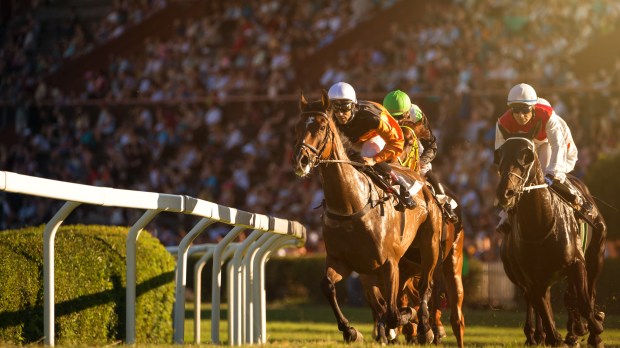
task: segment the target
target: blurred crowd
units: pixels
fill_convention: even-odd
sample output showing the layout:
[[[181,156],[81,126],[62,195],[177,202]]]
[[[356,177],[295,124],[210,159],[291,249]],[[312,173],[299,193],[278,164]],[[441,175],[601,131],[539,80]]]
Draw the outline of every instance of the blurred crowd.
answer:
[[[293,126],[297,120],[297,99],[285,97],[299,89],[296,73],[302,58],[324,47],[374,13],[393,5],[394,1],[353,0],[300,2],[277,0],[208,2],[210,15],[198,20],[179,20],[174,23],[175,34],[170,40],[148,39],[140,55],[117,57],[107,70],[88,73],[80,98],[97,102],[80,106],[62,106],[42,102],[60,96],[49,91],[41,80],[14,85],[15,81],[41,73],[8,72],[13,63],[1,66],[0,98],[19,101],[14,108],[16,142],[0,147],[0,169],[69,182],[129,189],[188,195],[244,210],[300,221],[309,229],[307,251],[322,251],[320,223],[322,192],[317,176],[304,181],[293,176],[291,162],[294,140]],[[429,3],[423,21],[391,24],[391,33],[382,44],[371,47],[358,42],[340,52],[336,61],[327,63],[323,74],[316,77],[316,87],[327,88],[336,81],[350,82],[360,94],[380,102],[386,92],[398,88],[408,92],[427,114],[440,145],[433,169],[457,194],[463,209],[468,253],[486,261],[497,259],[498,234],[493,231],[498,218],[493,202],[497,176],[492,164],[495,120],[505,111],[505,96],[513,83],[530,82],[546,98],[570,126],[580,155],[574,175],[582,176],[598,156],[619,150],[620,57],[612,67],[578,79],[572,55],[587,46],[592,39],[620,28],[620,3],[612,0],[523,2],[487,0],[454,0],[444,4]],[[7,194],[1,200],[0,229],[46,222],[60,202]],[[196,220],[179,214],[162,214],[149,229],[167,245],[175,245]],[[123,209],[84,207],[75,212],[75,221],[127,225],[134,223],[140,212]],[[3,25],[2,57],[17,56],[24,44],[7,25]],[[165,2],[119,2],[141,13],[125,12],[124,19],[143,16],[147,9],[165,6]],[[89,43],[97,44],[99,37],[121,35],[105,18],[90,33],[102,33]],[[229,230],[223,225],[214,225],[202,241],[216,241]],[[272,96],[267,101],[225,102],[225,96]],[[127,106],[118,103],[140,97],[149,102]],[[182,102],[197,97],[200,102]]]
[[[0,93],[0,99],[7,101],[19,101],[30,96],[35,92],[42,94],[41,90],[37,90],[46,75],[54,72],[63,64],[70,64],[72,58],[89,51],[94,47],[123,34],[126,29],[140,22],[151,14],[166,7],[166,0],[116,0],[106,3],[110,8],[99,21],[87,21],[81,18],[75,5],[68,8],[60,21],[44,23],[43,17],[46,9],[53,7],[58,1],[52,0],[2,0],[0,23]],[[39,94],[39,99],[45,96]]]

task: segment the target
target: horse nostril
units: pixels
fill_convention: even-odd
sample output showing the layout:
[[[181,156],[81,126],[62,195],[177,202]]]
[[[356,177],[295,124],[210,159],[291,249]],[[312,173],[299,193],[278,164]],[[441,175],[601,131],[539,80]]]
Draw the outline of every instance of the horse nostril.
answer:
[[[510,198],[514,196],[515,195],[515,191],[511,189],[507,189],[509,190],[506,190],[505,195],[506,198]]]
[[[299,161],[302,166],[307,166],[309,163],[309,158],[305,155],[301,157]]]

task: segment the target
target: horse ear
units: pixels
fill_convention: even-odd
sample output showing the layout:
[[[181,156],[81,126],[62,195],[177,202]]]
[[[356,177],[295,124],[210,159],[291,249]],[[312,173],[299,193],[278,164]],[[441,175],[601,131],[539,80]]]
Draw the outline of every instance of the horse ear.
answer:
[[[531,140],[535,139],[534,138],[539,132],[542,126],[542,121],[539,119],[538,119],[535,125],[526,135],[527,138]]]
[[[511,133],[504,127],[498,122],[498,128],[500,131],[504,139],[509,139],[507,138],[511,137]]]
[[[322,104],[325,110],[328,110],[330,106],[330,103],[328,93],[325,89],[322,89],[322,93],[321,98]]]
[[[306,108],[308,104],[307,100],[306,100],[304,95],[303,90],[300,90],[300,101],[299,105],[300,111],[304,111]]]

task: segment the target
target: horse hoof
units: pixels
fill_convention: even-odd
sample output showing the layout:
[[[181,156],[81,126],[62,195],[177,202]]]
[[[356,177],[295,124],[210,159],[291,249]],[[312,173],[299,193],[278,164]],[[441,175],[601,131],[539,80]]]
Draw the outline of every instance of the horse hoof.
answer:
[[[578,342],[576,338],[566,338],[564,342],[564,343],[567,347],[574,348],[580,348],[580,343]]]
[[[600,322],[603,323],[605,318],[605,313],[601,311],[595,313],[595,319]]]
[[[580,337],[585,336],[588,332],[587,325],[584,323],[580,321],[579,322],[579,323],[574,326],[574,333],[575,335]]]
[[[590,335],[588,338],[588,347],[601,348],[605,347],[604,346],[602,339],[597,335]]]
[[[433,332],[435,333],[436,337],[440,338],[438,339],[445,338],[447,335],[444,326],[433,327]]]
[[[404,307],[400,309],[400,321],[398,326],[402,326],[414,321],[417,317],[417,312],[415,308],[409,307]]]
[[[419,344],[423,344],[430,343],[434,341],[434,334],[432,330],[430,329],[424,334],[422,334],[418,333],[418,342]]]
[[[352,343],[363,342],[363,336],[359,331],[352,327],[350,327],[350,328],[344,331],[343,332],[343,338],[346,343]]]
[[[354,342],[362,343],[363,341],[363,336],[360,331],[355,330],[356,334],[356,336]]]
[[[388,341],[391,343],[396,340],[397,336],[397,333],[395,329],[389,329],[389,330],[387,334]]]
[[[377,333],[375,337],[375,341],[381,345],[383,346],[390,342],[389,341],[388,338],[386,334],[385,327],[383,324],[379,323],[377,326]]]
[[[439,326],[441,327],[433,327],[434,339],[433,344],[437,345],[441,344],[442,340],[442,338],[446,337],[445,328],[444,330],[443,326]]]
[[[402,333],[405,337],[407,344],[414,344],[416,341],[416,337],[417,335],[416,328],[418,328],[411,323],[404,325],[401,330]]]

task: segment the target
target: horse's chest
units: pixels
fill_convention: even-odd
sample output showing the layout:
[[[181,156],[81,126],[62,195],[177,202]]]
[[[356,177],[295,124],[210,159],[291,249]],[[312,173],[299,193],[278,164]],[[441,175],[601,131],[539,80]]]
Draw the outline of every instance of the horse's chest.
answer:
[[[383,247],[384,243],[377,241],[377,236],[364,230],[361,230],[352,224],[342,223],[337,225],[337,228],[324,226],[323,234],[326,250],[328,254],[342,260],[352,268],[360,273],[370,271],[375,269],[385,261],[385,251]]]

